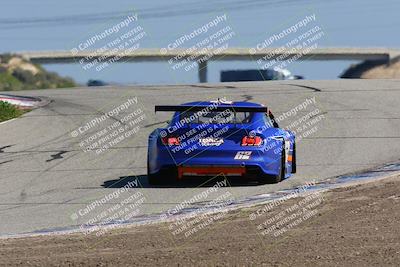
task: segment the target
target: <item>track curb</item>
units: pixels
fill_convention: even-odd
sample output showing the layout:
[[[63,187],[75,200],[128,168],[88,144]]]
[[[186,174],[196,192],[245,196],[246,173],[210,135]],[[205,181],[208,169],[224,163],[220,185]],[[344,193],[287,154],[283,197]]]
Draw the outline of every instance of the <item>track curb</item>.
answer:
[[[42,107],[51,102],[48,98],[42,97],[19,96],[15,95],[7,94],[0,94],[0,101],[3,101],[17,106],[21,109],[33,109],[37,108]]]

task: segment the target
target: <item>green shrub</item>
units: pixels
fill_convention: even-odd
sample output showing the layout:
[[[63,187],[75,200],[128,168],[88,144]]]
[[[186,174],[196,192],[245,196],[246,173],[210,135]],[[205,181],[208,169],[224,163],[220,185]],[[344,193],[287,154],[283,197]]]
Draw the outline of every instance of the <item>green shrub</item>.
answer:
[[[18,68],[13,71],[12,76],[13,76],[21,82],[25,84],[31,84],[35,83],[35,76],[32,72]]]
[[[8,63],[8,62],[13,56],[12,54],[6,53],[7,54],[2,54],[0,55],[0,59],[1,63]]]
[[[4,91],[21,90],[23,89],[23,85],[18,79],[11,75],[7,73],[0,73],[0,91]]]
[[[4,121],[21,116],[24,112],[25,111],[20,110],[15,106],[3,101],[0,101],[0,122]]]
[[[0,73],[6,73],[7,72],[7,68],[3,66],[0,66]]]
[[[8,91],[28,89],[39,89],[56,88],[60,88],[75,87],[76,83],[71,78],[67,77],[60,77],[57,73],[53,72],[49,72],[45,70],[42,66],[35,64],[30,63],[32,62],[25,60],[21,60],[25,64],[31,64],[37,68],[39,72],[35,74],[28,70],[23,69],[17,66],[12,70],[6,67],[6,65],[0,66],[0,91]],[[17,56],[8,54],[0,55],[0,62],[4,64],[5,63],[9,62],[10,59]]]

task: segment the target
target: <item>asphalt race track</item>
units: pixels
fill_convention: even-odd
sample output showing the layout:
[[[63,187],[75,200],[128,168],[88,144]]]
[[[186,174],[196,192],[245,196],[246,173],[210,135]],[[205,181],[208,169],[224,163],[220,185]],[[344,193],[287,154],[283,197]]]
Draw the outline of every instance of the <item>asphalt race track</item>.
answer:
[[[314,110],[318,109],[322,119],[305,129],[315,128],[297,142],[298,174],[278,184],[259,185],[236,180],[227,188],[237,199],[284,189],[315,179],[320,180],[375,167],[385,163],[399,160],[400,142],[400,82],[395,80],[336,80],[331,81],[276,81],[272,82],[150,86],[109,87],[23,91],[15,94],[49,98],[52,102],[46,106],[28,113],[21,118],[0,124],[0,236],[27,233],[38,231],[64,229],[71,226],[78,226],[100,212],[99,208],[86,215],[78,216],[80,210],[138,177],[139,186],[123,193],[128,195],[140,190],[146,199],[137,215],[162,213],[193,195],[206,189],[194,181],[157,188],[148,185],[146,173],[147,136],[153,129],[164,125],[171,114],[165,113],[154,114],[154,104],[178,104],[191,101],[216,99],[225,97],[229,100],[245,100],[263,103],[271,108],[276,117],[315,97],[315,103],[282,121],[280,126],[287,126]],[[140,130],[99,154],[92,151],[83,152],[81,142],[97,132],[121,120],[133,110],[124,111],[116,116],[107,119],[74,138],[71,133],[94,119],[123,104],[129,99],[137,99],[137,104],[131,105],[143,110],[145,118],[140,124]],[[113,205],[115,201],[108,201],[104,206]]]

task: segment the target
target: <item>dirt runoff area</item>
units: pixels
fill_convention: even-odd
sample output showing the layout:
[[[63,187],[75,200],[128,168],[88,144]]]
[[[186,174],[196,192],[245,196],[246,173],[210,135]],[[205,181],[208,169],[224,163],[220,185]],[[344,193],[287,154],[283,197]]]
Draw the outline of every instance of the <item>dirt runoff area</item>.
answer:
[[[111,230],[98,237],[94,234],[76,234],[9,239],[0,240],[0,265],[65,266],[218,266],[238,265],[243,266],[380,266],[400,266],[400,175],[382,180],[336,189],[322,193],[310,193],[306,196],[279,201],[239,211],[232,211],[219,216],[212,222],[197,231],[176,231],[176,224],[167,223]]]

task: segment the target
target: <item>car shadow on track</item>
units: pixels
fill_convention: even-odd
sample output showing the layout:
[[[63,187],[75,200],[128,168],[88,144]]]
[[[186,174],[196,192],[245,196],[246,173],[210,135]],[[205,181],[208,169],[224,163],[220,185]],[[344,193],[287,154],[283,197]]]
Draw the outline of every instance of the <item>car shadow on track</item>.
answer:
[[[184,179],[171,183],[160,185],[150,185],[148,181],[147,175],[140,175],[136,176],[132,175],[133,176],[122,176],[117,179],[109,180],[105,181],[101,186],[105,188],[119,188],[133,186],[140,188],[188,188],[207,187],[211,187],[215,185],[218,181],[221,181],[225,178],[221,177],[185,177]],[[228,183],[230,187],[256,186],[261,184],[254,181],[250,181],[239,177],[227,177]]]

